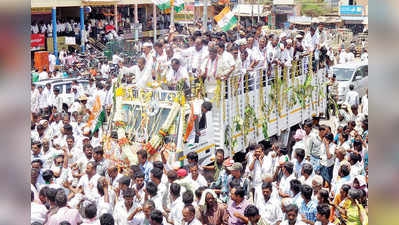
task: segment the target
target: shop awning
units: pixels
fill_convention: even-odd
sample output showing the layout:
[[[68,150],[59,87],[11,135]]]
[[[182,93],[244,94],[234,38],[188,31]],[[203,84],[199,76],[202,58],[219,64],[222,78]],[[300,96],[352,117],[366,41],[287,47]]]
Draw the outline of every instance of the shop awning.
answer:
[[[85,5],[108,5],[117,4],[121,1],[119,0],[82,0],[82,3]]]
[[[303,16],[289,16],[288,19],[289,22],[293,24],[304,25],[310,25],[312,23],[312,19],[311,17]]]
[[[341,16],[342,21],[343,20],[350,21],[365,21],[363,20],[367,17],[355,16]]]
[[[295,5],[295,1],[293,0],[273,0],[273,5]]]
[[[257,5],[243,4],[239,4],[231,11],[237,16],[258,16],[259,13],[259,16],[266,16],[270,14],[270,11],[264,11],[264,6],[262,5]],[[253,9],[253,13],[252,15],[252,11]]]
[[[341,18],[339,17],[331,17],[322,16],[318,17],[320,23],[337,23],[342,22]]]

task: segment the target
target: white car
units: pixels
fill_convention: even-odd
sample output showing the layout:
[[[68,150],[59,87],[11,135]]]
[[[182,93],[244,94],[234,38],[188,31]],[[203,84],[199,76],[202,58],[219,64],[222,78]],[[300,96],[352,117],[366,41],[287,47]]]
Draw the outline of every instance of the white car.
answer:
[[[74,97],[72,93],[72,80],[76,80],[79,85],[83,87],[83,90],[87,91],[87,86],[89,85],[89,81],[87,79],[75,78],[56,78],[54,79],[50,79],[41,81],[34,83],[36,87],[37,86],[41,85],[45,88],[46,84],[50,83],[51,85],[51,93],[53,93],[54,88],[58,88],[60,91],[59,95],[62,97],[63,101],[64,104],[71,105],[74,101]]]
[[[356,61],[358,62],[353,62],[342,64],[335,65],[333,68],[333,73],[336,77],[336,82],[338,82],[338,100],[337,104],[340,105],[345,101],[345,97],[349,89],[349,87],[352,83],[354,86],[354,90],[358,92],[360,97],[361,96],[365,95],[366,91],[368,87],[368,62],[364,62]]]

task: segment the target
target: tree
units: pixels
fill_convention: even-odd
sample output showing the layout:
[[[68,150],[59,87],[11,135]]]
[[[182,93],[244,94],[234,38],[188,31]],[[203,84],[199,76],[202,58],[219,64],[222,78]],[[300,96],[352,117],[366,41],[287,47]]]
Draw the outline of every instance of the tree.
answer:
[[[322,0],[302,0],[300,1],[301,5],[301,14],[304,15],[312,17],[316,17],[327,14],[329,11],[329,10],[326,3]]]

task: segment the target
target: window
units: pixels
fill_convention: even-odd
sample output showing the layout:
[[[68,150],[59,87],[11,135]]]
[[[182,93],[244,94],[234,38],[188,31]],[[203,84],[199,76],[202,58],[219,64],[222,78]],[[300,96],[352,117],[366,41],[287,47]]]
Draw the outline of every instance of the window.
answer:
[[[363,73],[363,77],[368,77],[368,65],[365,65],[364,67],[363,65],[361,69]]]
[[[71,93],[71,83],[69,83],[65,85],[66,87],[66,92],[67,94]]]
[[[87,90],[88,88],[89,82],[87,81],[81,81],[77,83],[79,84],[79,85],[83,87],[84,90]]]
[[[64,92],[63,85],[62,84],[58,84],[53,86],[53,90],[57,89],[57,88],[61,91],[58,93],[62,94]]]
[[[355,73],[355,76],[353,77],[353,81],[360,80],[356,78],[359,77],[357,76],[363,77],[363,72],[361,68],[358,68]]]

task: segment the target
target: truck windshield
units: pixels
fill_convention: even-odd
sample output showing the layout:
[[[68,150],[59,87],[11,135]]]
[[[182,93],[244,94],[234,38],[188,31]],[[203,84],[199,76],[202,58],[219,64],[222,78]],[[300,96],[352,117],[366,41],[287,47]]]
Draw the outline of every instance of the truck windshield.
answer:
[[[143,135],[143,130],[138,128],[143,125],[142,122],[142,118],[141,107],[137,105],[126,104],[121,108],[125,111],[124,115],[125,115],[124,121],[128,122],[127,123],[127,130],[133,131],[137,131],[139,134],[139,136]],[[158,134],[159,129],[167,118],[170,111],[170,109],[168,108],[159,108],[155,114],[149,116],[149,120],[147,125],[146,128],[147,135],[151,136],[154,134]]]
[[[336,80],[339,81],[349,81],[352,77],[352,75],[354,71],[354,69],[346,68],[334,68],[333,70],[333,74],[336,75]]]

